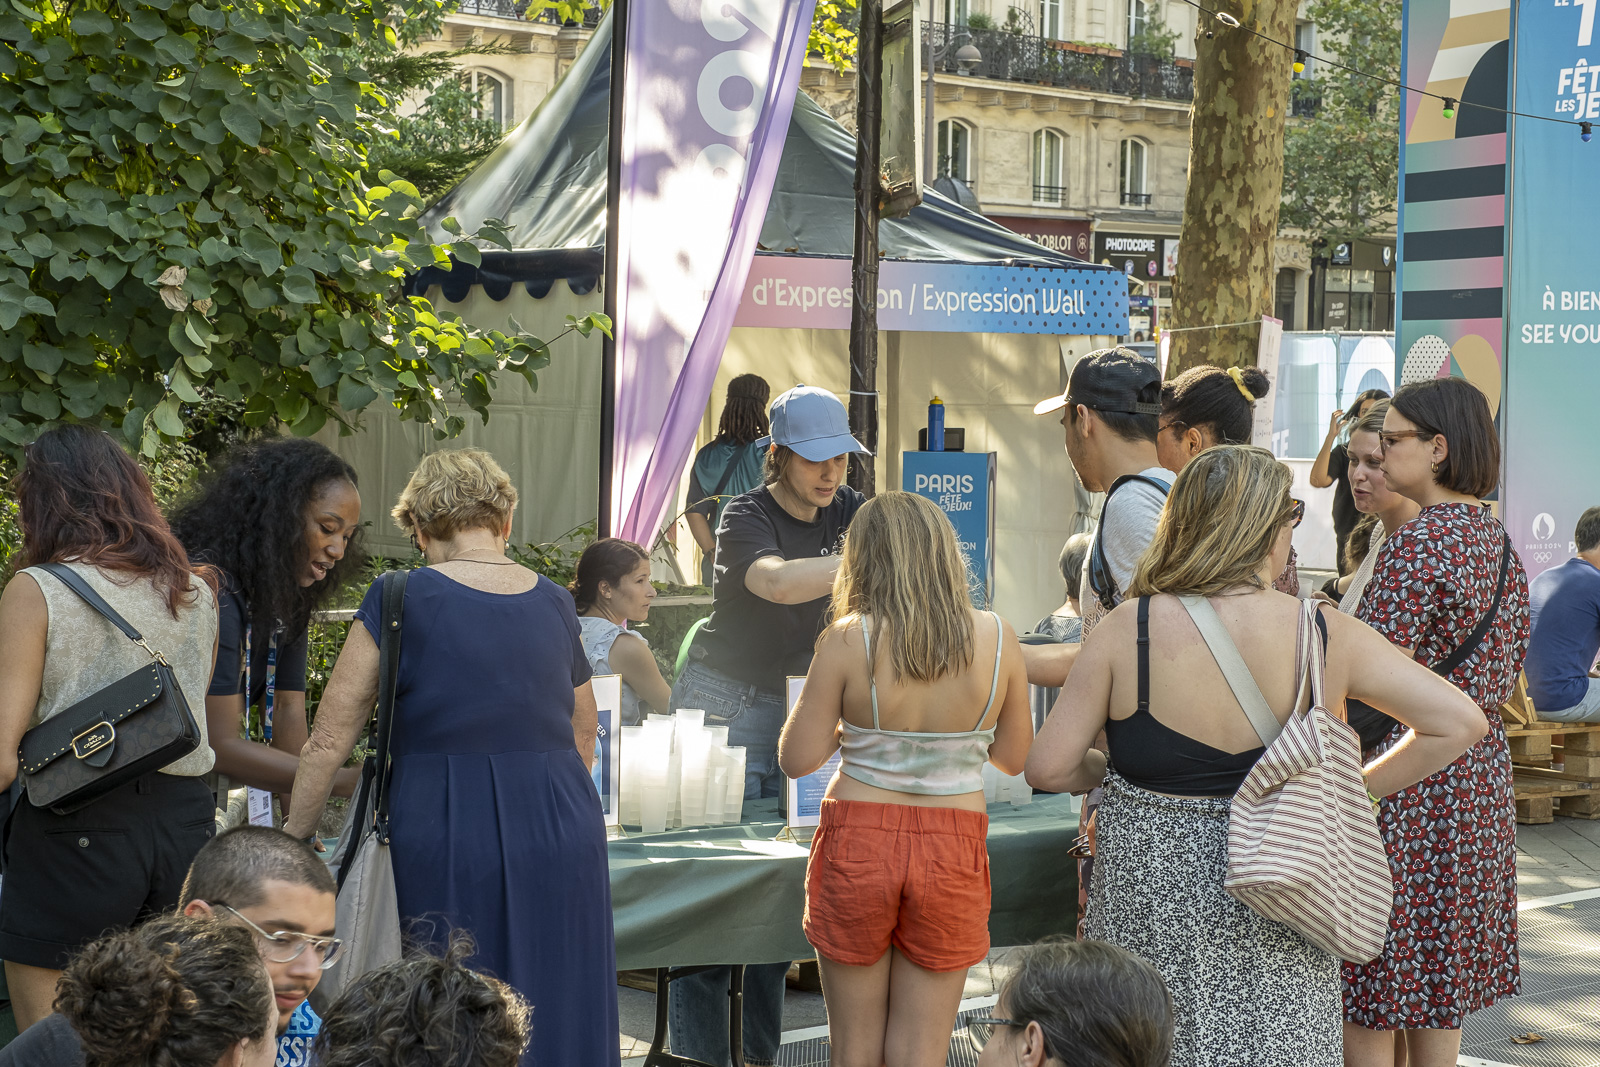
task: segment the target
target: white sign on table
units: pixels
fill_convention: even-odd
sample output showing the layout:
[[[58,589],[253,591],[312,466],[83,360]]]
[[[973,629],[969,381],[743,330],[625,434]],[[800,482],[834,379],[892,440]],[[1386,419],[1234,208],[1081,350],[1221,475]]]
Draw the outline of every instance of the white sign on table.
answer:
[[[591,680],[597,706],[598,720],[592,776],[601,801],[606,826],[620,826],[619,779],[621,735],[621,676],[613,675],[594,676]]]
[[[820,769],[798,779],[787,779],[785,809],[787,824],[791,830],[802,827],[817,827],[820,823],[821,804],[828,786],[840,764],[841,754],[836,752]],[[785,700],[786,715],[792,712],[804,687],[805,678],[791,676],[786,679]]]

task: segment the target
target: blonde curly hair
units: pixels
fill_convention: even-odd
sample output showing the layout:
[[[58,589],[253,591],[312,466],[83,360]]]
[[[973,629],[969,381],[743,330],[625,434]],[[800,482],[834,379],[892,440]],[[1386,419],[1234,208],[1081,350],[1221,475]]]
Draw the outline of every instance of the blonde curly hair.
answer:
[[[414,538],[419,533],[433,539],[450,540],[467,529],[482,528],[498,534],[517,503],[518,493],[507,474],[487,451],[475,448],[462,448],[425,454],[390,514],[401,531]]]

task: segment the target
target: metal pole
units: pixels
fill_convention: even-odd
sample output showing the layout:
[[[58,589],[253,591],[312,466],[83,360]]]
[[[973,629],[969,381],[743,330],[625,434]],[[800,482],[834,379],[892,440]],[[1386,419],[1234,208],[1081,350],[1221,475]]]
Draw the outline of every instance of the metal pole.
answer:
[[[935,82],[934,77],[935,57],[938,53],[933,40],[933,23],[927,24],[928,48],[926,59],[924,108],[924,155],[923,181],[925,186],[931,186],[936,178],[937,128],[935,114]],[[943,46],[948,49],[948,32]]]
[[[627,17],[629,0],[613,0],[610,11],[612,21],[609,126],[607,168],[607,200],[604,293],[604,312],[610,318],[614,335],[617,328],[618,258],[616,252],[619,234],[618,224],[620,197]],[[600,424],[600,449],[598,535],[603,538],[612,536],[614,521],[612,502],[614,480],[616,395],[616,351],[614,337],[603,337]]]
[[[872,454],[852,457],[848,483],[870,498],[874,492],[874,470],[878,444],[877,365],[877,299],[879,268],[878,226],[880,197],[881,27],[881,0],[861,0],[857,63],[857,148],[855,174],[855,217],[852,274],[853,296],[850,336],[850,423],[853,432]]]

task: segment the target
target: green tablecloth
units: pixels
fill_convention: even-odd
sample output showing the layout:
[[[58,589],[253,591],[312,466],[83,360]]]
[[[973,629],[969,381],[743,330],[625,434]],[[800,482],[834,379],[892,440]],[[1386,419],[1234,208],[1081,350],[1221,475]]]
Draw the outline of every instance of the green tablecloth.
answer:
[[[618,969],[635,969],[737,962],[756,963],[808,958],[815,954],[802,934],[803,884],[808,851],[804,845],[774,839],[782,828],[775,799],[745,802],[745,821],[737,825],[632,835],[609,842],[610,873]],[[991,939],[995,946],[1025,944],[1051,934],[1072,932],[1076,913],[1076,861],[1067,854],[1077,831],[1076,799],[1050,795],[1018,809],[1007,804],[991,805],[988,841],[992,882]]]

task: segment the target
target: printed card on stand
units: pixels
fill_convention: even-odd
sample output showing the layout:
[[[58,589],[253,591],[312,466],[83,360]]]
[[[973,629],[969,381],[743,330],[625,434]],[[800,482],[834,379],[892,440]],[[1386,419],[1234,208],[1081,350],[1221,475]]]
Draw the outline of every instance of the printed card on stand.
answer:
[[[618,675],[593,676],[592,685],[598,712],[598,720],[592,776],[603,807],[605,823],[608,827],[620,825],[619,778],[621,731],[620,727],[622,678]]]
[[[836,753],[817,771],[798,779],[788,779],[786,783],[785,810],[787,826],[791,832],[798,828],[816,828],[820,823],[821,804],[828,785],[838,768],[841,758],[840,753]],[[791,677],[786,678],[785,697],[786,716],[797,703],[804,686],[805,677]]]

